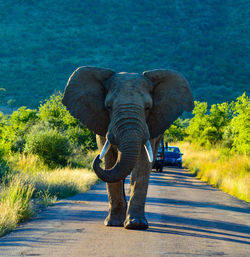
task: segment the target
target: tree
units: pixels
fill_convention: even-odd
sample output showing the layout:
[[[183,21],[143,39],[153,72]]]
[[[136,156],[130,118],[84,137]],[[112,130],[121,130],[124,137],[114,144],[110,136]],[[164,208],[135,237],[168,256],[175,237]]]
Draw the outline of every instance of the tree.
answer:
[[[186,132],[188,136],[187,139],[188,140],[192,142],[197,142],[201,144],[204,144],[202,136],[203,131],[204,133],[205,128],[207,128],[209,123],[208,120],[208,116],[206,115],[207,111],[207,103],[205,102],[201,102],[195,101],[195,106],[193,112],[191,113],[195,115],[194,116],[190,121],[190,125],[187,128],[185,132]]]
[[[191,119],[189,127],[185,130],[188,135],[187,139],[192,142],[196,142],[204,146],[210,147],[213,145],[222,141],[225,129],[231,121],[232,115],[232,104],[229,104],[226,102],[219,104],[215,104],[211,106],[209,112],[207,112],[207,103],[203,102],[195,102],[195,107],[193,111],[194,117]]]
[[[174,121],[172,125],[165,131],[164,136],[164,141],[171,142],[173,142],[182,141],[187,135],[185,131],[186,128],[189,124],[190,119],[186,119],[184,120],[180,118],[178,118],[178,119]]]
[[[244,93],[242,96],[238,97],[236,102],[235,103],[233,108],[234,112],[234,116],[231,122],[231,128],[233,135],[233,150],[238,152],[244,154],[250,155],[250,104],[249,97]]]
[[[222,140],[225,128],[230,122],[232,118],[232,112],[231,107],[232,105],[226,102],[219,104],[213,104],[210,109],[210,114],[209,112],[208,117],[209,127],[204,131],[203,135],[208,135],[208,141],[212,144],[218,143],[218,142]]]

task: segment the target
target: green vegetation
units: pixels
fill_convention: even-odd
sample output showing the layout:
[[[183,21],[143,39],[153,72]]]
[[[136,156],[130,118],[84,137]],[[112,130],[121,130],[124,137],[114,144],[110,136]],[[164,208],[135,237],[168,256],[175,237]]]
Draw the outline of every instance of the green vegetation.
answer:
[[[72,117],[61,103],[61,95],[53,95],[36,110],[32,110],[22,107],[10,115],[0,114],[0,191],[1,195],[0,210],[0,236],[14,228],[18,223],[31,217],[42,206],[47,206],[61,198],[67,197],[86,190],[98,180],[93,172],[89,171],[91,163],[95,155],[96,144],[94,135],[78,121]],[[245,201],[250,201],[250,186],[249,141],[250,130],[249,123],[250,114],[249,109],[249,98],[244,94],[230,103],[213,104],[208,112],[208,104],[204,102],[195,102],[194,115],[192,119],[177,119],[174,123],[165,133],[165,137],[169,142],[182,141],[189,141],[179,144],[184,154],[184,164],[201,179]]]
[[[237,154],[237,153],[230,155],[225,154],[225,149],[218,146],[212,149],[206,149],[196,144],[191,144],[187,142],[179,142],[178,145],[183,153],[184,153],[183,158],[184,165],[195,175],[202,180],[209,183],[213,186],[222,190],[240,199],[245,201],[250,202],[250,163],[249,156]]]
[[[179,119],[165,132],[165,139],[170,142],[187,141],[191,143],[185,151],[185,164],[204,180],[249,202],[249,137],[249,87],[249,64],[248,60],[250,27],[248,23],[249,0],[241,0],[236,2],[231,0],[220,1],[154,0],[137,1],[91,0],[59,1],[15,1],[7,0],[0,3],[0,46],[0,110],[12,114],[6,115],[0,112],[0,236],[15,227],[18,223],[32,216],[40,205],[46,206],[60,198],[66,197],[85,190],[97,180],[96,176],[88,170],[94,157],[96,146],[95,136],[77,120],[72,117],[61,103],[61,95],[56,93],[63,90],[70,74],[79,66],[86,65],[108,67],[117,71],[140,72],[151,69],[161,68],[176,69],[186,76],[191,85],[196,101],[193,119]],[[233,101],[242,91],[247,93]],[[49,97],[49,99],[39,105],[40,101]]]
[[[75,169],[63,168],[65,169],[47,170],[38,170],[31,172],[27,168],[25,172],[21,170],[14,174],[8,175],[8,178],[1,180],[0,189],[1,196],[0,200],[0,237],[17,226],[19,222],[21,222],[33,216],[38,209],[42,208],[54,203],[59,199],[68,197],[81,192],[84,192],[97,182],[97,177],[92,171],[85,169]]]
[[[250,103],[249,98],[245,93],[230,103],[225,102],[220,104],[216,104],[212,105],[209,111],[207,110],[208,104],[205,102],[195,102],[195,107],[193,111],[194,117],[190,120],[185,120],[177,119],[174,123],[165,133],[165,138],[168,142],[185,141],[177,143],[181,148],[184,153],[183,159],[185,166],[189,168],[193,173],[203,180],[245,201],[250,201]]]
[[[67,136],[62,134],[54,129],[39,131],[36,133],[29,133],[27,137],[24,151],[28,153],[36,154],[43,160],[45,164],[47,164],[52,167],[59,165],[66,166],[68,157],[71,155],[71,149],[69,140]]]
[[[73,118],[62,104],[61,101],[61,95],[53,95],[43,104],[41,104],[38,110],[33,110],[22,107],[12,113],[10,116],[1,114],[0,119],[0,154],[6,156],[16,154],[34,154],[38,156],[43,163],[48,165],[49,168],[64,167],[67,165],[78,167],[85,167],[85,163],[80,161],[79,156],[86,155],[87,151],[97,149],[95,139],[95,135],[92,133],[77,120]]]
[[[33,110],[22,107],[15,111],[10,115],[5,115],[1,113],[0,118],[0,224],[0,236],[16,227],[18,223],[32,217],[38,208],[49,205],[58,199],[68,197],[77,193],[86,191],[89,187],[97,182],[97,178],[95,174],[90,171],[90,166],[95,154],[97,154],[93,152],[96,148],[95,136],[86,128],[70,115],[61,102],[61,95],[52,95],[48,100],[41,104],[38,110]]]
[[[34,191],[34,187],[31,185],[25,183],[21,178],[13,177],[8,181],[8,185],[4,183],[1,184],[1,191],[0,214],[0,236],[12,229],[16,227],[17,223],[18,223],[32,216],[34,211],[32,205],[31,201],[30,201]]]
[[[141,72],[145,70],[160,68],[176,69],[184,74],[190,83],[197,101],[207,101],[209,105],[226,101],[231,101],[244,92],[249,93],[249,34],[249,0],[226,0],[222,1],[214,0],[193,1],[183,0],[150,0],[138,1],[126,0],[122,1],[108,0],[75,0],[53,1],[49,0],[39,1],[18,1],[7,0],[0,3],[0,25],[0,87],[6,89],[3,99],[5,104],[9,103],[11,109],[15,106],[26,106],[30,108],[37,108],[40,101],[59,91],[63,91],[69,76],[78,66],[87,65],[109,67],[117,71]]]
[[[195,107],[193,111],[194,117],[190,120],[190,124],[185,131],[187,134],[187,140],[193,143],[198,143],[202,146],[209,148],[217,144],[221,144],[227,149],[231,152],[236,152],[238,153],[250,155],[250,151],[249,147],[250,143],[250,105],[249,96],[248,98],[245,93],[242,96],[238,97],[236,101],[231,102],[230,104],[226,102],[219,104],[215,104],[211,106],[209,113],[207,111],[207,103],[203,102],[195,102]]]

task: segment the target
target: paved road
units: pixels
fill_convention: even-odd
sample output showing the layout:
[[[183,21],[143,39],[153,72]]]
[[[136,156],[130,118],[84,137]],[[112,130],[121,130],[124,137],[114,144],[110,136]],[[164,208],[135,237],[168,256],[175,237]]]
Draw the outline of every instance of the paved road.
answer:
[[[22,225],[8,235],[0,239],[0,256],[57,256],[84,257],[95,256],[99,257],[108,256],[129,256],[133,257],[140,256],[175,256],[179,257],[188,256],[231,256],[235,257],[250,256],[250,205],[238,200],[203,183],[193,177],[184,170],[170,168],[161,173],[152,173],[148,195],[146,211],[150,227],[147,231],[133,231],[118,227],[104,227],[103,221],[107,214],[107,197],[104,183],[98,184],[90,191],[62,201],[40,213],[35,219]]]

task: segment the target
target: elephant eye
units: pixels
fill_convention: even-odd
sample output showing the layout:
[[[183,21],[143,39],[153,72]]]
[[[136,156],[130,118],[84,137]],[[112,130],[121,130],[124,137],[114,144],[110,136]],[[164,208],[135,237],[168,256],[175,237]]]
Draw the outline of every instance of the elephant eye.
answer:
[[[109,112],[111,110],[111,106],[112,105],[108,104],[107,103],[106,108]]]
[[[147,111],[151,108],[148,106],[146,106],[145,109]]]

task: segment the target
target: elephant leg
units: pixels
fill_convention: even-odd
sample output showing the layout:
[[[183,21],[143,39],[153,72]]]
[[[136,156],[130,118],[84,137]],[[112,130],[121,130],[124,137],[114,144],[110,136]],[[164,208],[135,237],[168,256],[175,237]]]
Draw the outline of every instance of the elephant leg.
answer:
[[[131,192],[125,221],[124,226],[127,229],[139,229],[144,230],[148,228],[148,224],[147,220],[145,216],[145,204],[148,186],[150,173],[152,168],[152,164],[145,160],[147,159],[146,152],[143,146],[140,158],[138,164],[132,172],[131,177]],[[156,139],[151,141],[152,150],[154,151],[154,156],[156,156],[157,150],[162,137]]]
[[[107,183],[107,187],[109,202],[109,213],[104,222],[105,226],[123,226],[126,215],[126,210],[127,206],[124,189],[124,181],[118,181],[120,182],[112,183]]]
[[[126,215],[126,212],[127,206],[124,188],[124,180],[123,180],[113,183],[106,183],[109,201],[109,213],[104,222],[105,226],[123,226]],[[109,150],[105,157],[105,169],[109,169],[115,165],[117,158],[117,151],[116,147],[112,146]],[[98,148],[101,149],[104,144],[106,139],[102,137],[97,137]]]
[[[148,223],[145,217],[145,203],[148,185],[150,172],[151,168],[151,164],[149,162],[145,162],[146,155],[143,150],[140,159],[137,166],[133,170],[131,174],[131,184],[130,199],[128,204],[128,208],[124,225],[125,229],[148,229]]]

